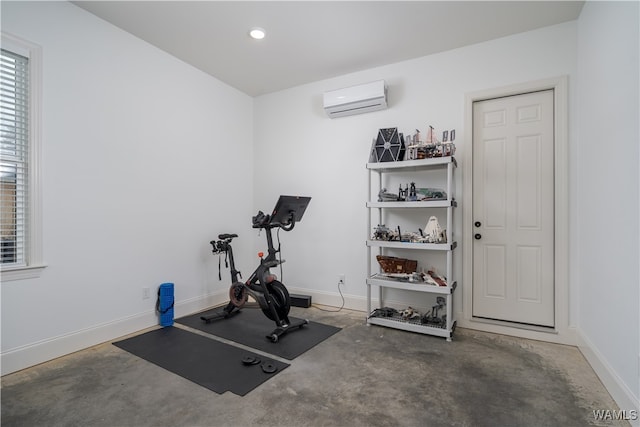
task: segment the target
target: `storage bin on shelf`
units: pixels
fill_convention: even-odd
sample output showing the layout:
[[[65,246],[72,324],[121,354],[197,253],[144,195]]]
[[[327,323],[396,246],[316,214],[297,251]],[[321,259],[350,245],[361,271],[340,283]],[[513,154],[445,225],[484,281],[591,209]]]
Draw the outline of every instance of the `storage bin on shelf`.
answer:
[[[416,272],[417,268],[417,260],[412,260],[404,258],[390,256],[378,255],[377,254],[376,258],[382,269],[384,273],[412,273]]]

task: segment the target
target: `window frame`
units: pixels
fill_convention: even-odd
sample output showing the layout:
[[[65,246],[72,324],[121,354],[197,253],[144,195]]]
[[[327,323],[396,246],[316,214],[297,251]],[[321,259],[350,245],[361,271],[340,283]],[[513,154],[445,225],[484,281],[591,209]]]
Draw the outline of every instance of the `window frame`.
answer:
[[[1,48],[29,58],[29,126],[28,181],[28,204],[29,214],[27,224],[28,229],[26,247],[26,265],[0,265],[1,282],[3,282],[40,277],[46,266],[42,258],[42,206],[41,183],[41,119],[42,97],[42,47],[6,32],[1,31]]]

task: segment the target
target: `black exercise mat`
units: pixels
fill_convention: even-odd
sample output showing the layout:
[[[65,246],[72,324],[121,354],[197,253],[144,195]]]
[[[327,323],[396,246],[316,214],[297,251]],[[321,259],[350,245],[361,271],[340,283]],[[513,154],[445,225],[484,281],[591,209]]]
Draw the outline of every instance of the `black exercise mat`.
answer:
[[[137,336],[113,343],[118,347],[215,392],[221,394],[227,391],[243,396],[253,389],[290,365],[197,334],[174,327],[167,327],[148,332]],[[244,365],[243,360],[246,356],[260,359],[261,363],[253,365]],[[265,373],[262,368],[262,362],[268,369],[268,364],[278,369],[273,373]]]
[[[300,355],[341,330],[340,328],[311,321],[300,328],[296,328],[279,338],[278,342],[274,343],[266,338],[276,327],[275,322],[267,318],[260,308],[245,308],[236,314],[227,319],[214,320],[207,324],[199,318],[203,315],[223,309],[219,308],[176,319],[176,322],[225,339],[290,360]],[[290,322],[301,319],[289,317]]]

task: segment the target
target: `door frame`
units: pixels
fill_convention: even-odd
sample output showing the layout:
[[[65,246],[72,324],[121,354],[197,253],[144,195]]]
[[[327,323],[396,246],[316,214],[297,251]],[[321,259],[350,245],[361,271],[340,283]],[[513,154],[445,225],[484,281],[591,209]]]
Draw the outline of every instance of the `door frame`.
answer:
[[[573,345],[577,344],[575,327],[570,327],[569,310],[569,255],[568,251],[569,233],[569,206],[568,107],[568,76],[557,77],[479,91],[465,94],[465,125],[463,181],[462,185],[463,205],[462,248],[463,252],[462,273],[463,309],[457,320],[460,327],[551,342]],[[540,91],[550,89],[554,91],[554,244],[554,297],[555,327],[551,328],[474,317],[472,313],[473,277],[473,214],[472,210],[473,192],[473,102]]]

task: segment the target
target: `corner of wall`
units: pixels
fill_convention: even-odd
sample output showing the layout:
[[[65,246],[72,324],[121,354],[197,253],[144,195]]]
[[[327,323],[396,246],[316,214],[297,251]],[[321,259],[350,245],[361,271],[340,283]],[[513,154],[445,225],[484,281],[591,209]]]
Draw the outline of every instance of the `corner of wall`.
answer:
[[[584,334],[579,328],[577,331],[578,347],[581,352],[593,369],[614,400],[633,426],[640,426],[640,401],[639,396],[635,396],[633,391],[629,389],[625,383],[610,365],[605,358]],[[613,410],[615,408],[601,408]]]

